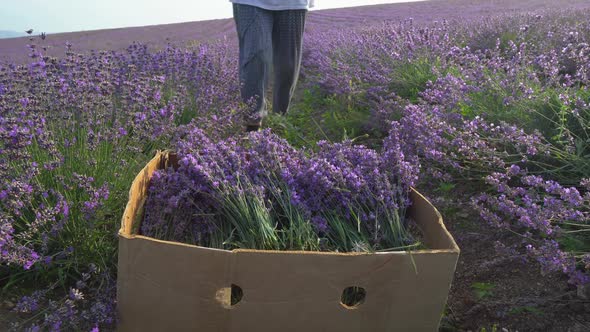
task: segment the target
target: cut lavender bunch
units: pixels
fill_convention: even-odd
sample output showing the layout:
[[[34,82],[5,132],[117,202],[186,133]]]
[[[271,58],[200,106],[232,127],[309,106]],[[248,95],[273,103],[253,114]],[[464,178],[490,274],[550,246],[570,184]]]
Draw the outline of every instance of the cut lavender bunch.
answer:
[[[297,150],[267,129],[262,132],[249,133],[246,140],[231,138],[215,142],[211,140],[200,129],[194,129],[178,144],[179,164],[177,169],[171,168],[155,172],[149,191],[141,233],[156,238],[225,249],[245,248],[252,249],[352,251],[373,251],[394,248],[400,250],[415,243],[404,227],[404,211],[409,206],[408,193],[419,165],[406,161],[393,136],[380,152],[361,146],[355,146],[350,141],[336,144],[320,142],[318,151]]]

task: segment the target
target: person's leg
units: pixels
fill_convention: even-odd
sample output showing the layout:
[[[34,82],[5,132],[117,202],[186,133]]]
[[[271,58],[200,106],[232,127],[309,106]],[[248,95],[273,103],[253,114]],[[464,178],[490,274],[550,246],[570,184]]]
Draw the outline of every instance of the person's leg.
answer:
[[[273,111],[284,114],[288,111],[289,105],[298,79],[301,61],[302,51],[303,34],[307,10],[286,10],[274,12],[274,23],[272,36],[273,46],[274,91],[273,92]]]
[[[272,35],[273,19],[272,12],[254,6],[234,4],[233,8],[239,43],[239,75],[241,87],[241,96],[244,101],[253,104],[251,111],[245,116],[245,124],[249,130],[255,129],[261,124],[262,118],[266,116],[267,112],[264,98],[268,85],[268,78],[270,71],[272,59]]]

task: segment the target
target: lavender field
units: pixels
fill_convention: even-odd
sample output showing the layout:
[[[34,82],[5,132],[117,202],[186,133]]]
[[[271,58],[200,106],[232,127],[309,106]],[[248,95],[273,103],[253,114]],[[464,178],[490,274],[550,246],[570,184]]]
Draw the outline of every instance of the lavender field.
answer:
[[[584,0],[561,0],[557,1],[537,0],[516,1],[510,0],[435,0],[433,1],[400,3],[315,11],[310,12],[305,26],[308,32],[367,26],[385,21],[400,21],[411,18],[418,24],[430,23],[435,20],[445,19],[452,21],[476,20],[483,16],[493,14],[506,14],[547,9],[560,9],[565,6],[580,9],[589,8],[590,4]],[[92,50],[125,50],[131,42],[137,42],[147,46],[152,50],[161,50],[170,44],[177,47],[184,47],[201,42],[227,38],[229,41],[235,42],[235,27],[232,18],[215,20],[151,26],[51,34],[40,45],[46,48],[45,55],[64,57],[66,43],[72,44],[76,53],[86,53]],[[0,39],[0,63],[13,62],[22,64],[27,62],[26,46],[29,38],[22,38]],[[43,26],[40,31],[35,31],[35,34],[41,34]]]
[[[376,250],[410,244],[405,235],[397,241],[385,241],[395,233],[379,233],[370,224],[375,218],[371,211],[392,212],[406,203],[399,193],[411,186],[426,194],[438,208],[462,250],[446,310],[442,314],[441,331],[589,331],[590,325],[590,5],[584,1],[455,1],[448,0],[311,12],[305,40],[302,77],[291,110],[284,116],[272,114],[265,121],[266,132],[249,134],[250,151],[243,147],[242,119],[247,107],[240,99],[233,22],[229,20],[56,35],[0,41],[0,330],[57,331],[110,331],[116,328],[117,233],[132,179],[159,149],[175,149],[187,166],[185,174],[160,174],[156,179],[142,232],[156,237],[221,247],[227,244],[209,235],[216,219],[190,219],[189,215],[174,213],[195,203],[203,189],[234,183],[237,168],[233,160],[240,160],[258,180],[264,166],[288,180],[289,190],[300,195],[283,200],[301,210],[292,216],[314,240],[336,232],[334,222],[318,216],[326,210],[343,211],[359,201],[364,205],[354,220],[367,231],[369,247],[359,248],[357,239],[347,238],[342,246],[320,241],[305,241],[286,247],[281,239],[267,239],[259,246],[272,249],[299,248],[310,250]],[[154,211],[176,214],[164,229]],[[188,239],[184,230],[195,228],[198,236]],[[276,226],[264,219],[265,235]],[[257,208],[270,210],[261,199]],[[352,218],[349,212],[335,219]],[[256,189],[270,183],[255,182]]]

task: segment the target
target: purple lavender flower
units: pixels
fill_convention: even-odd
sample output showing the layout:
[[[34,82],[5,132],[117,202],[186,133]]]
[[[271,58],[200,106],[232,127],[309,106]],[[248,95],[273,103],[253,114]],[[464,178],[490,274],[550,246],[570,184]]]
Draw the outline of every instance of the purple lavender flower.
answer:
[[[378,233],[381,229],[368,221],[371,213],[393,217],[398,210],[408,206],[408,191],[416,176],[416,167],[409,161],[400,161],[399,145],[386,146],[383,153],[347,142],[339,144],[319,143],[317,152],[293,149],[287,142],[268,131],[250,134],[247,140],[239,142],[232,138],[215,142],[199,130],[191,130],[179,144],[179,166],[177,170],[172,169],[157,171],[152,179],[141,230],[142,234],[166,239],[206,245],[212,239],[219,237],[216,232],[227,228],[220,217],[226,193],[239,189],[236,193],[258,198],[275,208],[280,205],[276,200],[281,198],[311,224],[319,237],[332,233],[327,217],[355,225],[357,216],[363,223],[362,229],[372,241],[369,245],[380,246],[379,241],[398,241]],[[280,223],[289,223],[276,216]]]

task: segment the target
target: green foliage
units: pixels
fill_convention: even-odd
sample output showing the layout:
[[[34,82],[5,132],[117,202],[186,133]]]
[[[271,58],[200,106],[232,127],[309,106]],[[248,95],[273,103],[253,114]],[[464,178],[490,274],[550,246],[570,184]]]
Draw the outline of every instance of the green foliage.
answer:
[[[247,194],[248,190],[247,188],[248,184],[244,186],[240,185],[238,187],[222,186],[218,192],[222,196],[220,207],[220,219],[226,222],[220,227],[229,226],[226,231],[221,232],[221,234],[233,234],[223,242],[229,245],[233,248],[257,248],[265,250],[276,250],[281,249],[280,240],[275,231],[276,226],[271,215],[264,202],[259,196]],[[225,247],[213,244],[214,247]],[[234,229],[236,233],[229,231],[230,229]]]
[[[582,260],[583,255],[590,252],[590,225],[571,223],[565,223],[562,228],[564,235],[556,240],[562,249],[573,254],[576,260],[576,264],[578,264],[580,268],[584,268],[584,263]]]
[[[475,294],[478,300],[480,300],[485,298],[490,297],[493,295],[493,290],[495,287],[495,285],[491,283],[478,282],[471,284],[471,287]]]
[[[266,122],[266,126],[271,128],[277,133],[289,141],[289,143],[297,147],[314,147],[319,140],[339,141],[346,138],[354,138],[366,134],[365,124],[370,120],[370,111],[367,106],[363,106],[351,97],[323,94],[317,87],[303,91],[298,100],[294,102],[286,115],[270,114]]]
[[[590,103],[590,91],[586,88],[575,89],[551,90],[545,93],[545,104],[533,111],[536,116],[540,118],[537,128],[547,139],[551,147],[550,159],[538,160],[537,165],[544,173],[548,173],[563,184],[578,185],[579,179],[586,177],[590,174],[590,107],[581,108],[576,105],[576,101],[581,101],[587,104]]]
[[[568,87],[544,86],[540,83],[527,77],[527,72],[534,72],[535,68],[529,68],[515,78],[508,77],[504,72],[484,72],[485,76],[489,77],[488,84],[477,91],[468,93],[468,100],[458,103],[457,110],[460,114],[468,118],[481,116],[494,123],[504,122],[515,125],[529,133],[538,132],[550,146],[551,153],[547,156],[537,156],[531,163],[536,166],[531,171],[545,174],[565,185],[578,185],[578,180],[590,174],[590,108],[577,106],[583,103],[590,104],[590,90],[586,87]],[[518,88],[500,85],[503,80],[519,82],[532,91],[527,97]]]
[[[510,309],[508,312],[509,315],[516,315],[528,313],[535,314],[533,315],[539,316],[543,315],[543,311],[535,307],[531,306],[522,306],[518,307],[515,307]]]
[[[300,210],[292,204],[291,193],[283,182],[276,178],[272,178],[270,182],[272,188],[267,188],[269,193],[273,196],[276,205],[271,207],[258,196],[246,194],[253,188],[246,182],[241,188],[226,187],[220,188],[219,192],[222,196],[222,209],[220,217],[222,227],[227,226],[227,230],[222,233],[231,235],[216,247],[245,248],[260,248],[272,250],[297,250],[320,251],[319,241],[313,227]],[[230,232],[229,229],[235,229],[235,232]]]
[[[284,116],[279,114],[270,113],[263,123],[263,127],[272,128],[272,131],[278,135],[284,138],[293,146],[300,148],[309,144],[311,146],[312,144],[308,140],[310,130],[305,130],[301,128],[296,126]],[[297,111],[292,111],[290,112],[294,113]]]
[[[510,30],[506,31],[502,31],[500,34],[499,41],[500,39],[500,44],[499,46],[502,51],[505,51],[510,49],[510,42],[517,43],[519,38],[518,33],[517,31],[513,30]]]
[[[440,59],[433,60],[426,57],[421,57],[407,61],[394,64],[389,89],[401,97],[407,99],[413,103],[419,102],[419,94],[425,90],[428,82],[433,82],[436,80],[438,75],[434,72],[433,68],[440,67]]]
[[[498,330],[498,326],[495,324],[490,327],[489,328],[489,332],[497,332]],[[488,332],[488,328],[484,327],[481,327],[479,330],[479,332]]]
[[[438,187],[438,188],[434,190],[442,194],[447,194],[451,192],[457,186],[453,183],[445,182],[441,182]]]
[[[562,248],[566,251],[571,252],[590,252],[590,226],[584,227],[581,232],[572,233],[568,233],[568,225],[564,225],[563,229],[564,228],[567,235],[562,237],[557,240]]]

